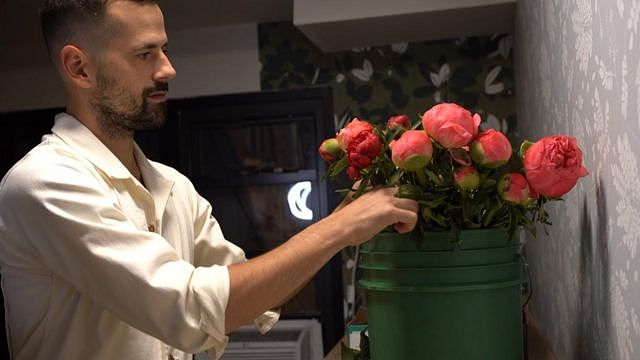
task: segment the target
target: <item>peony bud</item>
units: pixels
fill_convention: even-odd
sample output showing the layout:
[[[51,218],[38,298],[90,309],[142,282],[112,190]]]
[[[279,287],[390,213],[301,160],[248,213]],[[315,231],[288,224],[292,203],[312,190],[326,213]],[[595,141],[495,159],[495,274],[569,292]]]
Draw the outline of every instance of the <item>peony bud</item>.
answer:
[[[443,103],[434,106],[423,114],[422,119],[422,124],[427,134],[445,148],[456,148],[466,146],[475,138],[478,133],[478,127],[481,121],[480,117],[477,113],[472,116],[470,112],[457,104],[449,103]]]
[[[477,164],[483,167],[495,169],[507,163],[512,154],[512,148],[510,143],[506,136],[500,132],[492,129],[481,132],[474,141],[471,146],[470,152],[472,160]]]
[[[339,131],[336,137],[339,144],[340,148],[346,151],[349,144],[359,133],[363,131],[372,132],[374,127],[368,122],[359,120],[358,118],[354,118],[349,124]]]
[[[402,128],[406,130],[410,129],[411,127],[410,121],[407,115],[396,115],[390,117],[387,122],[387,129],[392,130],[396,129],[397,128]]]
[[[530,190],[529,185],[524,176],[518,173],[507,173],[501,177],[497,184],[498,193],[503,200],[514,204],[525,205],[530,202]]]
[[[454,180],[460,189],[464,191],[474,190],[474,189],[478,188],[480,181],[480,177],[478,172],[476,168],[472,166],[465,166],[459,168],[454,171]]]
[[[407,130],[401,135],[399,139],[393,142],[391,149],[392,159],[393,163],[399,168],[411,171],[416,171],[426,166],[430,161],[432,156],[433,150],[431,142],[429,138],[425,132],[420,130]]]
[[[526,151],[523,163],[526,177],[532,189],[541,195],[549,197],[559,197],[570,191],[575,185],[580,177],[588,175],[587,169],[583,166],[582,159],[582,152],[578,146],[575,139],[564,135],[557,135],[543,138],[529,147]]]
[[[331,138],[323,141],[319,148],[319,152],[322,158],[327,162],[331,162],[339,158],[343,154],[343,150],[340,147],[338,143],[336,138]]]

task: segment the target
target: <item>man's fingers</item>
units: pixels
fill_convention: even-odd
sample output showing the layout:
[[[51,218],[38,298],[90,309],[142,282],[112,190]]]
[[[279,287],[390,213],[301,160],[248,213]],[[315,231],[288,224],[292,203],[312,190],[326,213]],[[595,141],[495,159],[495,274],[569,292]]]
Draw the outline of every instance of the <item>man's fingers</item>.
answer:
[[[406,233],[412,231],[415,227],[417,223],[417,219],[418,219],[416,211],[408,210],[400,212],[399,220],[394,224],[394,228],[400,233]]]

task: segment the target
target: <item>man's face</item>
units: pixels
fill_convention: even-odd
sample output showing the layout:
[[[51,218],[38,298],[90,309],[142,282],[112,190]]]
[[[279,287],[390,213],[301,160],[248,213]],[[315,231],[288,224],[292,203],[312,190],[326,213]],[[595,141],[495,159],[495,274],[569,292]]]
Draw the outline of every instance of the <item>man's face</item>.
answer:
[[[143,4],[127,1],[110,1],[107,6],[107,28],[109,32],[105,40],[104,49],[99,52],[96,64],[96,85],[92,95],[91,104],[97,116],[103,131],[106,135],[113,137],[129,136],[134,131],[161,127],[166,119],[166,96],[168,89],[168,81],[175,77],[175,71],[166,56],[167,41],[162,14],[156,4]]]

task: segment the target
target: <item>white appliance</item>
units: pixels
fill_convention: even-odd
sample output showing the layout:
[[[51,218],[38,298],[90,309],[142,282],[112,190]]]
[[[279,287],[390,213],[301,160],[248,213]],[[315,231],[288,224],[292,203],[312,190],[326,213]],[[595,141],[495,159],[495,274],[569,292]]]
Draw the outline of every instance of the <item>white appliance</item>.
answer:
[[[229,335],[229,342],[221,360],[323,360],[323,349],[321,324],[316,319],[301,319],[299,320],[281,320],[265,335],[260,334],[254,325],[243,326]],[[207,360],[206,354],[196,354],[196,360]]]

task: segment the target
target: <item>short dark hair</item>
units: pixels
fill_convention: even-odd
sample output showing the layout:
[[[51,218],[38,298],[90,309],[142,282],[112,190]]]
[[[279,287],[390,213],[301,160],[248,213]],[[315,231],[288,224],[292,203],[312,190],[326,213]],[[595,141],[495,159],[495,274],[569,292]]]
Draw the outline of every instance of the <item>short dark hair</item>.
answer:
[[[57,57],[62,47],[68,44],[73,44],[87,46],[100,44],[99,40],[105,35],[105,19],[106,5],[111,0],[44,0],[40,12],[41,26],[46,46],[50,56],[56,65],[58,61]],[[152,0],[126,0],[142,3],[155,3],[158,1]]]

